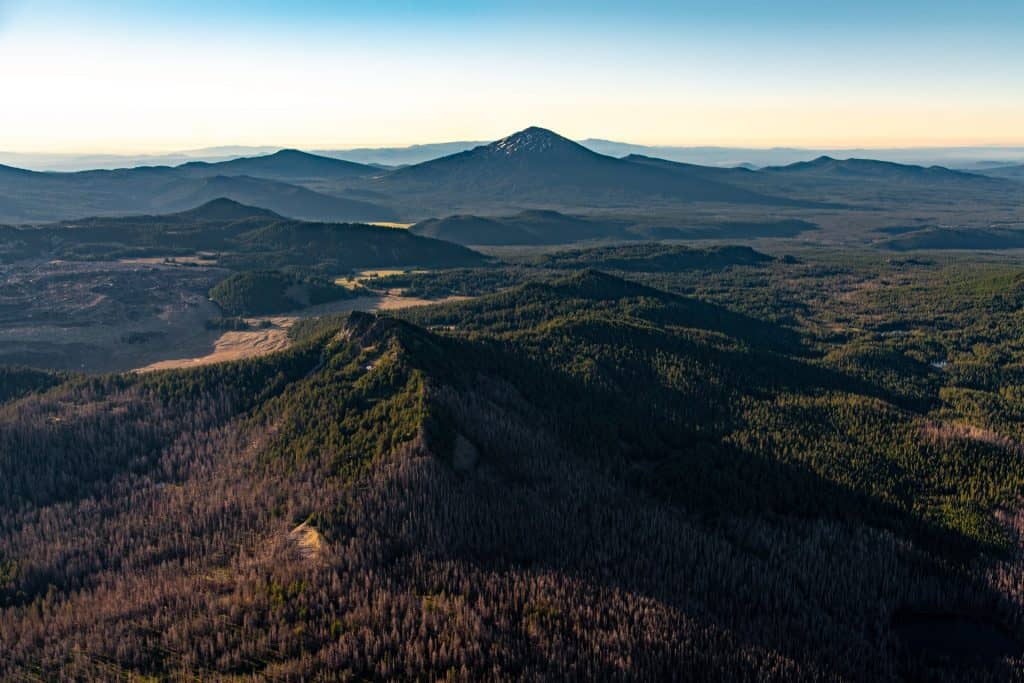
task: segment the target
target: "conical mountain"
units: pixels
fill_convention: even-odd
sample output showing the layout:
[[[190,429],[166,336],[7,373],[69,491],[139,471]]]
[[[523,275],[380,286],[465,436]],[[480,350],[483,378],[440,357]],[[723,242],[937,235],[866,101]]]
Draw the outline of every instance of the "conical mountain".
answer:
[[[272,211],[244,204],[226,197],[218,197],[194,208],[179,212],[173,216],[183,220],[206,221],[216,221],[239,220],[250,218],[275,218],[282,219],[282,217]]]
[[[596,153],[547,129],[531,127],[486,145],[399,170],[380,178],[377,184],[386,192],[430,196],[427,201],[442,205],[471,205],[495,201],[502,205],[601,206],[636,200],[701,201],[751,203],[776,203],[780,201],[694,173],[683,175],[650,165],[639,164]]]

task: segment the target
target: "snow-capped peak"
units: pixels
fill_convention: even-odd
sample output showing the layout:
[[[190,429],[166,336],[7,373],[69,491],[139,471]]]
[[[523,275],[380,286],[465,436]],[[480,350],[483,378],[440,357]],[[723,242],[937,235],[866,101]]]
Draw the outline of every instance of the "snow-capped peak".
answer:
[[[530,127],[494,142],[491,146],[492,151],[510,156],[527,152],[532,153],[549,151],[566,143],[573,144],[568,140],[547,129],[536,127]]]

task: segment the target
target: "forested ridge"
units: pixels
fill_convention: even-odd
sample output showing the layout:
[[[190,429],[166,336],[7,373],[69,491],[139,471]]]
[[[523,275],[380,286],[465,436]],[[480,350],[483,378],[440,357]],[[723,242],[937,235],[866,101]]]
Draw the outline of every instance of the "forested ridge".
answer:
[[[273,314],[352,297],[356,295],[354,291],[317,277],[304,277],[290,273],[271,270],[238,272],[221,281],[210,290],[210,299],[216,303],[224,313],[230,316]]]
[[[37,227],[0,226],[0,263],[39,258],[54,258],[73,261],[101,261],[146,257],[177,258],[187,256],[198,257],[204,265],[217,265],[240,271],[266,269],[301,268],[335,276],[356,268],[389,267],[397,264],[442,267],[478,265],[486,260],[479,254],[461,246],[393,229],[364,224],[315,222],[288,219],[274,213],[221,198],[183,212],[169,214],[87,218]]]
[[[901,326],[927,310],[951,321],[970,314],[978,324],[927,337],[878,331],[839,335],[861,312],[840,310],[832,320],[786,294],[794,276],[828,268],[835,279],[847,265],[777,265],[709,276],[650,272],[633,281],[588,269],[511,286],[516,272],[478,281],[503,290],[468,301],[403,311],[400,319],[362,313],[297,322],[291,350],[262,358],[183,371],[99,377],[24,377],[0,404],[0,678],[275,680],[417,679],[784,680],[1007,680],[1021,675],[1022,613],[1019,498],[1024,470],[1014,329],[1021,311],[1020,277],[1004,271],[951,284],[958,297],[922,289],[904,310]],[[964,619],[995,648],[939,657],[912,637],[916,620],[946,615]],[[941,354],[957,359],[955,371],[930,365]],[[747,296],[738,300],[725,285],[740,282]]]

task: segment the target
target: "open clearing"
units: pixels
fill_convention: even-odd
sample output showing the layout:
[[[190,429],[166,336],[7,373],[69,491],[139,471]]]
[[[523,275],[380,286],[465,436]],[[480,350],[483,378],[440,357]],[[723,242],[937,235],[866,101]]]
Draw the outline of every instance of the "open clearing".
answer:
[[[423,273],[429,271],[419,269],[383,268],[385,269],[367,269],[358,271],[351,275],[337,278],[333,281],[337,285],[352,289],[364,284],[365,281],[378,278],[408,274],[414,274]]]
[[[288,329],[297,319],[353,310],[390,310],[440,302],[403,296],[398,292],[381,293],[312,307],[288,314],[247,319],[252,329],[234,332],[207,328],[207,322],[221,317],[221,311],[208,298],[207,290],[229,272],[220,268],[185,266],[156,258],[100,262],[32,261],[0,265],[0,363],[95,373],[189,367],[262,355],[285,349],[289,344]],[[357,277],[371,277],[385,271],[362,271]]]
[[[454,297],[438,300],[404,297],[387,294],[333,302],[301,310],[291,314],[250,318],[245,319],[254,329],[242,331],[225,331],[214,341],[212,350],[207,354],[158,361],[138,368],[141,371],[149,371],[192,367],[264,355],[285,349],[290,343],[288,329],[299,319],[355,310],[367,311],[390,310],[441,303],[463,299],[467,297]]]

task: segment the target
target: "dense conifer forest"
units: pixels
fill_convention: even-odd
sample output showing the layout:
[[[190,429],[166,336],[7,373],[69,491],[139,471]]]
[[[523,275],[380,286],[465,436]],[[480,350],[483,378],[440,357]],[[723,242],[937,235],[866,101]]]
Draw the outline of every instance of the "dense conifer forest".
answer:
[[[236,272],[210,289],[210,297],[226,315],[236,316],[273,314],[356,296],[354,291],[318,277],[305,277],[273,270]]]
[[[292,327],[290,349],[264,357],[185,370],[94,377],[5,369],[0,418],[0,679],[341,680],[373,679],[1006,680],[1021,677],[1024,608],[1020,497],[1024,476],[1024,366],[1019,331],[1024,320],[1024,275],[1010,263],[822,253],[667,268],[660,253],[647,271],[631,269],[653,255],[629,250],[605,255],[605,272],[580,267],[603,256],[601,251],[537,263],[404,276],[476,297],[387,315],[360,313],[301,320]]]

